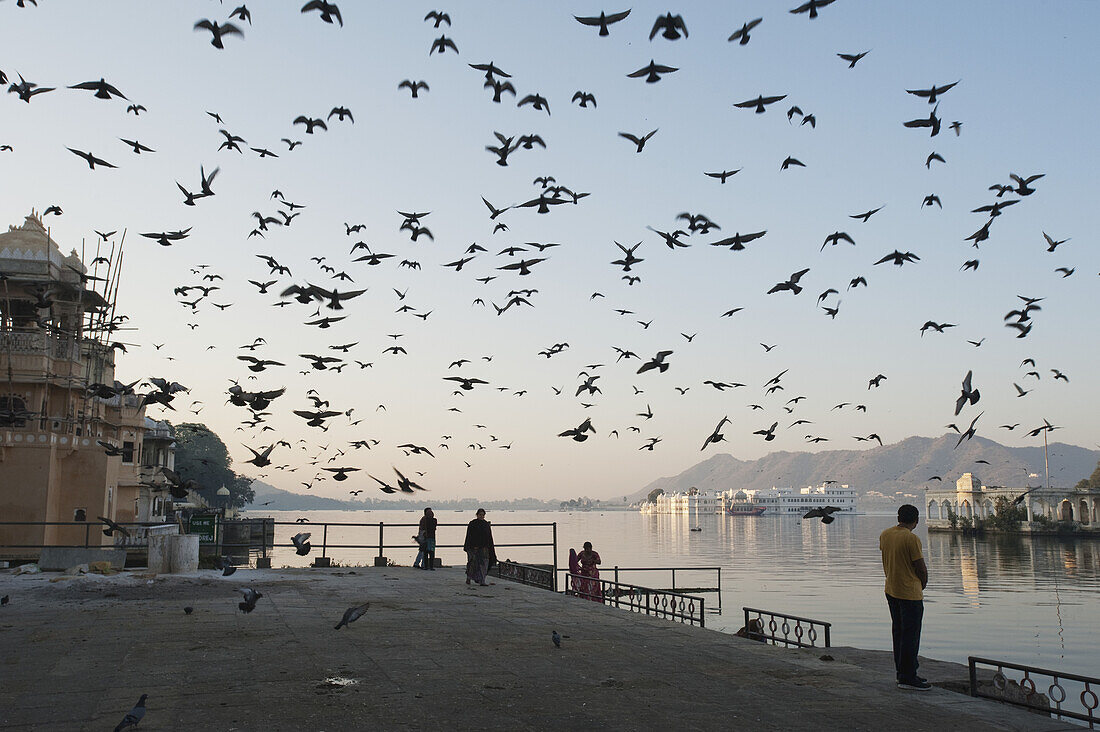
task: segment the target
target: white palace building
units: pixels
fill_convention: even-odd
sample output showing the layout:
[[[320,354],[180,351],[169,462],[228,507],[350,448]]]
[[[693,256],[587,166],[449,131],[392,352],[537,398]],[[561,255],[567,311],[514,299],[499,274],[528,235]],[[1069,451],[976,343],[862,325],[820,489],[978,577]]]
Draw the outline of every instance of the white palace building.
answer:
[[[747,503],[764,508],[763,515],[801,515],[812,508],[828,506],[835,506],[841,509],[841,513],[852,514],[857,512],[857,496],[855,490],[846,485],[828,483],[820,486],[803,488],[797,491],[792,488],[781,488],[737,490],[733,489],[721,492],[709,492],[691,488],[688,492],[657,495],[655,502],[641,504],[641,512],[657,514],[724,513],[735,503]]]
[[[1055,521],[1078,523],[1085,529],[1100,529],[1100,491],[1077,491],[1071,488],[1025,487],[1007,488],[982,485],[980,480],[971,473],[965,473],[957,481],[953,488],[948,486],[926,490],[927,525],[933,529],[945,529],[950,527],[950,515],[952,511],[957,517],[979,521],[995,515],[995,501],[999,496],[1011,501],[1026,493],[1019,505],[1026,510],[1027,524],[1021,527],[1026,532],[1040,516]]]

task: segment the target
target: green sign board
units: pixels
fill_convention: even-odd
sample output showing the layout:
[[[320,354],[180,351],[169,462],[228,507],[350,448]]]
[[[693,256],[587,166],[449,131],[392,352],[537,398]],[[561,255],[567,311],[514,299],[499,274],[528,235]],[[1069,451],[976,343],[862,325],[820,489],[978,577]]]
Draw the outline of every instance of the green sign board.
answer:
[[[192,515],[189,519],[188,534],[197,534],[200,538],[200,543],[210,544],[216,542],[216,515]]]

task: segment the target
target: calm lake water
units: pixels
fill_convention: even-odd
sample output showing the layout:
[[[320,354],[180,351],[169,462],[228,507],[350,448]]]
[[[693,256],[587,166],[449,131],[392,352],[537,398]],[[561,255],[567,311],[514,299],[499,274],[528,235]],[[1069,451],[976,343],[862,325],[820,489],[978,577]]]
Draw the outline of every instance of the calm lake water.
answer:
[[[612,579],[613,567],[721,567],[722,615],[707,614],[707,627],[734,633],[743,623],[743,605],[831,621],[833,644],[889,650],[890,632],[877,539],[879,532],[897,522],[893,515],[840,516],[831,526],[792,517],[737,517],[714,515],[645,515],[631,511],[579,512],[489,511],[500,558],[543,564],[551,562],[552,547],[503,547],[510,543],[552,543],[552,527],[507,525],[557,522],[557,567],[566,567],[569,549],[590,540],[603,559],[602,577]],[[970,654],[1100,677],[1100,541],[1017,537],[977,538],[927,532],[923,524],[918,527],[930,572],[921,655],[963,663]],[[411,565],[417,551],[411,537],[421,513],[400,511],[252,512],[248,516],[273,516],[277,521],[358,522],[375,524],[369,528],[329,527],[329,543],[369,545],[374,548],[330,548],[327,555],[340,563],[371,565],[377,552],[378,522],[385,522],[386,556],[401,565]],[[442,548],[448,544],[461,544],[472,512],[436,511],[440,524],[437,555],[447,566],[466,562],[460,548]],[[313,533],[314,553],[300,558],[290,549],[276,549],[273,566],[305,566],[320,549],[321,527],[301,527]],[[670,587],[670,573],[619,572],[621,580],[645,586]],[[714,586],[715,572],[677,572],[677,586]],[[279,526],[276,543],[288,543],[293,527]],[[717,606],[717,594],[705,593],[707,608]]]

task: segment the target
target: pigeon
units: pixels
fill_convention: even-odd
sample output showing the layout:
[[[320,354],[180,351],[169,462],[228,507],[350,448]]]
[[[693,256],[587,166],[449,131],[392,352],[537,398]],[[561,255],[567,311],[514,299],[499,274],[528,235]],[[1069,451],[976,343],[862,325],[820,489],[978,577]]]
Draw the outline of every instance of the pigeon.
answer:
[[[344,613],[340,621],[335,627],[336,630],[349,625],[360,617],[365,614],[370,605],[369,602],[361,605],[348,608]]]
[[[10,600],[10,599],[9,595],[5,595],[2,597],[0,597],[0,606],[5,606],[9,604]]]
[[[561,648],[561,643],[562,637],[557,630],[552,630],[552,641],[557,648]]]
[[[309,532],[302,532],[291,537],[291,541],[295,547],[297,556],[304,556],[310,553],[312,547],[308,540],[311,535]]]
[[[972,405],[976,404],[980,398],[980,392],[971,386],[972,371],[968,371],[962,383],[962,389],[961,394],[957,400],[954,415],[958,416],[962,409],[968,402]]]
[[[827,524],[831,523],[836,519],[832,514],[842,510],[842,508],[830,506],[812,508],[803,515],[803,519],[814,518],[821,518],[823,524]]]
[[[191,615],[193,611],[193,607],[189,606],[185,606],[183,609],[186,615]]]
[[[127,727],[136,727],[141,721],[145,715],[146,711],[146,704],[147,694],[142,694],[135,706],[126,714],[122,720],[116,727],[114,732],[119,732]]]
[[[243,588],[240,590],[243,594],[244,600],[237,604],[240,610],[245,613],[249,613],[254,610],[257,602],[263,595],[259,592],[251,588]]]

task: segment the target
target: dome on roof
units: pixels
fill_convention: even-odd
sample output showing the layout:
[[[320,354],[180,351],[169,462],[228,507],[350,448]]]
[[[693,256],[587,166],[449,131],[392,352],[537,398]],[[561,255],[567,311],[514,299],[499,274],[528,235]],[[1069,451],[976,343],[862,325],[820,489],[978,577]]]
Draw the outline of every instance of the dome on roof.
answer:
[[[749,499],[747,495],[744,491],[740,490],[734,494],[734,501],[745,501]]]
[[[10,224],[7,232],[0,233],[0,259],[44,262],[48,261],[57,267],[63,268],[67,265],[82,274],[87,272],[75,250],[67,257],[61,253],[59,246],[51,237],[40,216],[33,209],[20,228]],[[76,273],[66,272],[65,278],[76,277]]]

